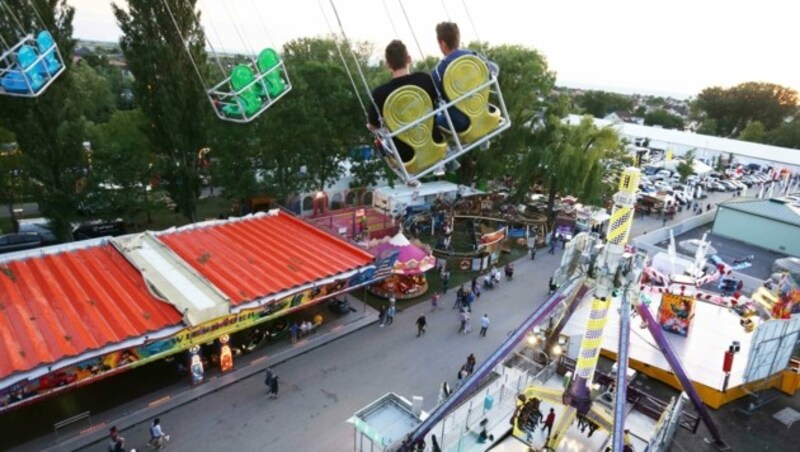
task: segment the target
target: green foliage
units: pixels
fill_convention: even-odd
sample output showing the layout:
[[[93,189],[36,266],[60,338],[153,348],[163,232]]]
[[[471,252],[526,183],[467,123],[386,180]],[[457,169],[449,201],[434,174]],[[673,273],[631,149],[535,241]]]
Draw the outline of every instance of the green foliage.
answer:
[[[694,163],[696,154],[696,150],[690,150],[685,154],[683,158],[676,166],[676,171],[680,176],[680,182],[685,184],[689,176],[695,175],[694,167]]]
[[[734,136],[745,128],[750,122],[759,121],[769,131],[779,127],[784,119],[795,114],[798,107],[798,95],[796,91],[790,88],[770,83],[746,82],[728,89],[717,87],[706,88],[698,96],[694,104],[694,109],[702,115],[703,121],[714,120],[713,134],[726,137]]]
[[[71,241],[71,223],[76,217],[81,196],[78,192],[86,170],[86,155],[83,145],[86,135],[87,124],[74,91],[70,59],[74,46],[72,21],[74,16],[74,8],[68,6],[65,0],[33,0],[48,30],[52,33],[67,68],[42,95],[34,99],[2,97],[0,101],[0,123],[15,134],[21,153],[21,163],[22,171],[31,187],[31,193],[43,216],[49,218],[54,233],[60,240]],[[28,0],[6,0],[5,4],[13,11],[30,32],[41,28],[41,23]],[[0,33],[7,42],[16,42],[20,32],[14,21],[0,20]]]
[[[460,173],[462,183],[468,184],[474,181],[495,179],[514,171],[526,154],[530,153],[531,129],[539,120],[544,104],[544,100],[554,88],[556,74],[549,69],[545,57],[536,50],[517,45],[502,45],[495,47],[482,46],[487,49],[487,56],[500,67],[499,82],[511,122],[511,127],[493,141],[488,151],[474,151],[461,160],[462,167]]]
[[[169,3],[178,26],[173,23],[165,2],[145,0],[127,0],[127,9],[114,4],[113,10],[123,35],[119,42],[134,78],[133,89],[137,102],[147,122],[147,130],[152,148],[159,158],[157,167],[163,183],[181,213],[191,220],[196,220],[196,205],[199,192],[198,151],[207,145],[207,132],[211,111],[206,97],[204,84],[198,77],[205,77],[206,58],[204,33],[200,23],[199,12],[195,10],[196,0]]]
[[[766,137],[766,133],[764,125],[759,121],[752,121],[740,132],[737,138],[740,140],[746,141],[763,143]]]
[[[663,109],[658,109],[646,114],[644,118],[645,125],[653,126],[657,125],[667,129],[672,129],[683,130],[684,126],[684,122],[682,118]]]
[[[569,101],[564,95],[551,99],[541,124],[533,130],[529,148],[536,151],[527,153],[520,164],[516,175],[518,182],[516,198],[521,199],[535,183],[540,183],[548,193],[548,210],[552,215],[555,198],[558,193],[573,195],[590,204],[598,204],[603,201],[604,189],[603,181],[606,171],[607,161],[617,154],[620,146],[619,137],[612,128],[599,129],[594,125],[591,117],[584,117],[579,125],[567,125],[562,119],[569,108]]]
[[[107,121],[116,106],[116,101],[111,89],[110,81],[87,63],[81,61],[73,65],[71,74],[73,82],[70,100],[74,104],[71,108],[91,122],[98,123]]]
[[[583,93],[577,100],[578,105],[581,106],[586,113],[598,118],[601,118],[613,112],[619,111],[630,112],[633,108],[633,100],[628,96],[621,94],[603,91],[597,91],[591,90]]]
[[[146,131],[147,121],[139,110],[116,111],[108,122],[95,127],[93,135],[92,171],[87,196],[87,208],[101,216],[121,216],[126,219],[133,221],[141,210],[147,209],[149,198],[147,188],[153,175],[151,146]]]
[[[766,141],[771,144],[778,146],[800,149],[800,115],[793,120],[782,124],[777,128],[769,132],[766,138]]]

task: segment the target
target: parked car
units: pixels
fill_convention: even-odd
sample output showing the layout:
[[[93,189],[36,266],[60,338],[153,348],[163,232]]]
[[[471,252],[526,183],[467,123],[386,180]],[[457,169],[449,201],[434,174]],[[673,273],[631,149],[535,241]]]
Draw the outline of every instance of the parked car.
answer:
[[[13,252],[31,249],[43,246],[45,243],[42,237],[36,233],[14,233],[10,234],[0,235],[0,253]]]

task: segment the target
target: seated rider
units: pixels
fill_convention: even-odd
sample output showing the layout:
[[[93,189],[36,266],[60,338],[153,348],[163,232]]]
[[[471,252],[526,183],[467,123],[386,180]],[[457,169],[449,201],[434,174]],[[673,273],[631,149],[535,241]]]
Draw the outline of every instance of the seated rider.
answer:
[[[369,123],[367,127],[373,132],[381,126],[380,120],[386,100],[396,89],[408,85],[415,85],[426,91],[430,97],[434,107],[438,97],[430,75],[420,72],[410,73],[409,68],[411,60],[406,47],[400,40],[392,40],[385,49],[385,64],[392,74],[392,80],[374,89],[372,95],[375,103],[369,107]],[[398,139],[394,143],[403,162],[409,162],[414,156],[414,151],[409,145]],[[432,133],[434,141],[441,143],[445,140],[438,128],[433,127]],[[376,111],[376,104],[379,111]]]
[[[479,55],[472,50],[459,48],[460,44],[460,31],[458,25],[452,22],[443,22],[436,25],[437,40],[441,51],[444,56],[432,73],[433,78],[436,88],[446,102],[450,101],[446,96],[443,85],[443,78],[446,70],[450,63],[460,56],[467,55]],[[448,112],[456,132],[462,132],[469,127],[469,119],[455,107],[450,107]],[[437,123],[440,127],[449,128],[446,118],[442,115],[437,116]],[[498,72],[498,67],[494,62],[486,61],[492,74],[496,75]]]

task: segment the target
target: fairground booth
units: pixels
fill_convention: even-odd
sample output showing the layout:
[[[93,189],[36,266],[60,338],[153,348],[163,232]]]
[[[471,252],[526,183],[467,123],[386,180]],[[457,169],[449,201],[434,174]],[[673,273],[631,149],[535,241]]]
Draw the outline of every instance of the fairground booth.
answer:
[[[424,273],[435,267],[436,259],[432,254],[430,247],[416,240],[412,242],[407,239],[401,231],[391,238],[387,237],[381,240],[373,241],[369,248],[370,252],[377,257],[384,259],[394,257],[394,265],[390,276],[370,286],[369,291],[381,297],[389,298],[393,296],[399,299],[407,299],[419,297],[426,293],[428,286]]]
[[[240,218],[205,222],[175,229],[73,243],[0,256],[0,414],[44,398],[168,357],[184,363],[193,382],[201,382],[208,365],[227,371],[236,365],[232,348],[243,346],[257,326],[358,287],[373,284],[389,273],[394,255],[377,263],[371,254],[284,212],[272,211]]]

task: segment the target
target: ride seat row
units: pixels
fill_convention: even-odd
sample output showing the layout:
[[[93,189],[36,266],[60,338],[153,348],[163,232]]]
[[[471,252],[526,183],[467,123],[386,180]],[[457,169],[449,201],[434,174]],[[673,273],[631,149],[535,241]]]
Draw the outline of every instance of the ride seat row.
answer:
[[[253,118],[268,107],[280,94],[287,90],[288,84],[282,77],[280,57],[276,51],[270,48],[266,48],[260,52],[255,62],[255,69],[253,65],[239,64],[233,68],[228,80],[231,91],[224,100],[220,100],[217,104],[223,116],[231,118]]]
[[[436,165],[448,155],[448,147],[452,148],[450,154],[456,154],[454,158],[485,142],[490,133],[502,127],[506,121],[502,116],[500,110],[489,103],[491,86],[486,84],[492,79],[489,68],[484,60],[475,55],[462,55],[449,64],[442,78],[444,95],[447,99],[456,100],[465,96],[454,104],[454,108],[468,119],[469,124],[464,130],[452,130],[445,116],[447,108],[437,106],[434,115],[434,101],[424,89],[414,85],[402,86],[391,93],[387,99],[382,110],[385,124],[390,133],[389,138],[401,140],[413,149],[414,157],[407,161],[399,162],[390,154],[386,153],[389,165],[396,169],[402,164],[409,175],[414,176]],[[438,123],[444,134],[445,142],[436,142],[433,136],[433,129]],[[457,141],[453,139],[455,133]]]
[[[49,83],[53,79],[60,74],[64,66],[52,35],[47,31],[40,31],[35,38],[30,34],[24,38],[15,46],[4,54],[0,60],[0,86],[5,93],[26,96],[34,96],[41,92]]]

